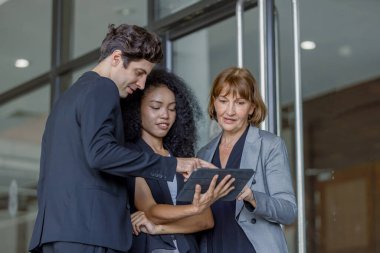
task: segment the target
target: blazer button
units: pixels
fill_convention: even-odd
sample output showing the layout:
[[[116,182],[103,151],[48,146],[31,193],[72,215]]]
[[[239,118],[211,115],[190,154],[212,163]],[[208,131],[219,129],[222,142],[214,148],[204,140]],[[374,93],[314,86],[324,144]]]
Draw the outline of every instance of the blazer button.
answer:
[[[256,184],[256,180],[254,179],[252,179],[252,184]]]
[[[251,221],[252,224],[255,224],[256,223],[256,219],[254,218],[252,218]]]

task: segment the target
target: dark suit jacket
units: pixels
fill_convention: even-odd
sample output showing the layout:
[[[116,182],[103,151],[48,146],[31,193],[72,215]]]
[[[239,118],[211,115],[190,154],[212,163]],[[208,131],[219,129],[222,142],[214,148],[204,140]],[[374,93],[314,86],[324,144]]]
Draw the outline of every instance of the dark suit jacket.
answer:
[[[144,233],[140,233],[139,236],[133,236],[133,245],[129,252],[132,253],[149,253],[156,249],[175,249],[175,245],[173,243],[173,239],[176,239],[179,252],[184,253],[195,253],[199,252],[198,245],[196,238],[196,233],[192,234],[159,235],[148,235]],[[168,185],[166,181],[151,179],[145,179],[151,191],[153,197],[156,203],[173,205],[173,203]],[[135,145],[127,144],[132,148],[149,153],[155,153],[141,138]],[[134,207],[134,192],[135,178],[130,178],[129,181],[132,181],[128,185],[132,210],[136,211]],[[178,192],[183,187],[184,181],[183,176],[177,173],[177,186]],[[188,204],[190,203],[177,202],[178,205]]]
[[[87,72],[61,97],[53,109],[47,121],[42,143],[40,174],[38,186],[38,213],[30,245],[30,250],[37,249],[44,243],[56,241],[63,241],[76,242],[110,248],[121,251],[126,251],[130,248],[132,236],[129,208],[124,176],[138,176],[166,180],[173,180],[175,173],[176,159],[163,157],[154,154],[132,151],[124,146],[124,140],[123,127],[118,89],[113,81],[94,72]]]

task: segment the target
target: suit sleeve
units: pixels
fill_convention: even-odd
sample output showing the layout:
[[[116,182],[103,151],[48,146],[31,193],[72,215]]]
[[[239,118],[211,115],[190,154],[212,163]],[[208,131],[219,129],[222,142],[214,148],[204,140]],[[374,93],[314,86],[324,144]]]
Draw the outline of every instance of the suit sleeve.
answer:
[[[269,154],[265,158],[263,166],[265,166],[266,175],[269,194],[256,191],[253,192],[257,205],[254,211],[255,215],[258,215],[271,222],[274,222],[282,224],[290,224],[295,220],[297,213],[297,208],[295,196],[293,188],[289,165],[286,148],[284,143],[280,138],[276,138],[269,150]]]
[[[175,157],[164,157],[154,154],[150,154],[143,152],[135,151],[121,145],[119,141],[115,138],[117,129],[116,124],[120,124],[118,118],[120,115],[119,95],[115,84],[111,82],[107,83],[97,82],[84,95],[81,101],[81,105],[78,109],[78,119],[79,121],[83,148],[88,165],[92,168],[106,173],[125,177],[128,176],[136,176],[173,181],[177,162]]]

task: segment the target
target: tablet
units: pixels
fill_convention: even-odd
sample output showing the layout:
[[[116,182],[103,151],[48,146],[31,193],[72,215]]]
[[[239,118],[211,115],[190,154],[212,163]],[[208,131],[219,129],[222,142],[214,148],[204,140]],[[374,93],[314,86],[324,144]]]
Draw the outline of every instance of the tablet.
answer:
[[[193,200],[195,189],[196,184],[201,185],[201,193],[205,193],[208,189],[214,175],[218,174],[219,176],[217,181],[217,185],[226,175],[231,175],[234,179],[235,177],[234,188],[230,193],[223,197],[218,200],[229,201],[235,200],[237,196],[242,190],[254,173],[254,169],[216,169],[200,168],[195,171],[191,174],[189,178],[177,195],[177,201],[192,202]]]

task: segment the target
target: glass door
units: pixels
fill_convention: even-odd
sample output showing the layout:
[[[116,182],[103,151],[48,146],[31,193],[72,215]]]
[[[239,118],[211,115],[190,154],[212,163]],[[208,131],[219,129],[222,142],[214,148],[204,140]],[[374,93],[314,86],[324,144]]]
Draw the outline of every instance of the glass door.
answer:
[[[192,89],[199,100],[200,104],[203,109],[203,120],[198,123],[199,137],[198,147],[202,147],[205,144],[219,132],[218,126],[215,122],[208,119],[207,110],[207,103],[212,82],[216,75],[224,69],[231,66],[238,66],[237,45],[237,34],[236,29],[237,21],[235,15],[224,19],[215,23],[169,41],[167,50],[169,50],[169,65],[173,72],[181,76]],[[244,67],[248,68],[259,82],[260,78],[259,23],[259,12],[258,8],[250,8],[244,12],[244,30],[243,34],[244,42]],[[296,252],[296,224],[284,227],[285,233],[287,239],[289,251]],[[291,144],[291,136],[288,131],[284,131],[284,137],[287,143]]]
[[[306,0],[300,1],[301,57],[303,101],[303,132],[304,146],[307,253],[379,252],[380,248],[380,197],[380,119],[378,115],[380,110],[380,37],[378,33],[380,2],[368,0],[360,1],[321,1]],[[279,19],[280,49],[280,81],[282,116],[282,132],[289,136],[290,154],[294,157],[294,136],[295,132],[294,119],[294,74],[292,40],[290,36],[292,32],[292,14],[290,1],[276,1]]]
[[[216,133],[215,125],[208,120],[207,113],[207,103],[212,82],[216,75],[224,69],[231,66],[237,66],[237,50],[236,27],[236,17],[232,17],[177,39],[172,42],[173,56],[173,71],[185,80],[193,90],[198,98],[204,113],[204,121],[199,123],[199,129],[201,129],[199,146],[202,146],[210,140]],[[258,23],[258,11],[256,7],[246,12],[244,16],[246,24],[244,34],[244,42],[245,46],[244,57],[244,67],[248,68],[259,81],[259,47],[257,38],[258,36],[258,26],[254,25]]]

